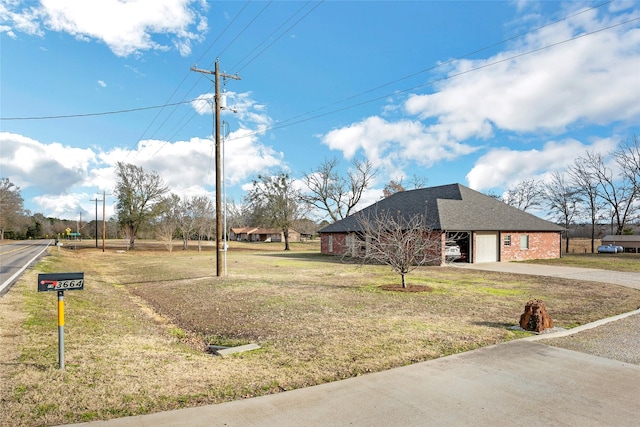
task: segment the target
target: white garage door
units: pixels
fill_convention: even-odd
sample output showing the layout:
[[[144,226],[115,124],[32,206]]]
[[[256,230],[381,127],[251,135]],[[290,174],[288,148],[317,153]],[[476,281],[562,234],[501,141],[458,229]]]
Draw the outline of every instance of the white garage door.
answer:
[[[490,262],[494,262],[498,261],[498,233],[476,232],[476,263]]]

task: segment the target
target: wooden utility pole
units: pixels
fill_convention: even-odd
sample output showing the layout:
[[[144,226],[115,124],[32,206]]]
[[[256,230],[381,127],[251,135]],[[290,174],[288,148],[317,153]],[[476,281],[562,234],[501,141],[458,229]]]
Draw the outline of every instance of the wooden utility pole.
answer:
[[[105,218],[106,210],[106,193],[107,192],[103,191],[103,211],[102,220],[103,224],[102,233],[102,252],[105,252],[105,248],[106,230],[106,216]]]
[[[221,171],[221,154],[220,131],[221,128],[220,115],[222,108],[220,101],[220,77],[225,78],[229,78],[237,80],[242,79],[237,75],[230,75],[219,72],[219,62],[216,58],[214,71],[199,69],[195,66],[190,68],[191,71],[213,75],[215,91],[214,99],[215,115],[215,167],[216,183],[215,185],[216,203],[216,276],[222,276],[223,268],[223,252],[226,248],[222,247],[224,244],[223,240],[222,207],[222,201],[221,190],[222,186]]]
[[[95,201],[96,202],[95,207],[95,244],[97,249],[98,247],[98,201],[102,201],[102,200],[95,198],[97,199],[91,199],[91,201]]]

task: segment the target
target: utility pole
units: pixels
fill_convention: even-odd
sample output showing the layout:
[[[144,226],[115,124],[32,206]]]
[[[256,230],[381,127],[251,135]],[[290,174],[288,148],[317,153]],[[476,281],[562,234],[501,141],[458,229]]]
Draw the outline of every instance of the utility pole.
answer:
[[[96,248],[98,248],[98,219],[97,221],[98,215],[98,201],[102,201],[102,200],[95,198],[97,199],[92,199],[89,201],[95,201],[95,234]]]
[[[106,220],[105,216],[106,210],[106,193],[103,189],[103,219],[102,240],[102,252],[105,252],[105,248],[106,230]]]
[[[215,189],[216,197],[216,274],[218,277],[222,276],[223,271],[223,257],[224,245],[222,237],[223,229],[222,217],[221,176],[221,154],[220,131],[221,126],[220,117],[220,113],[222,109],[220,101],[220,77],[225,78],[229,78],[237,80],[242,79],[237,75],[231,75],[219,72],[219,60],[216,58],[214,71],[199,69],[194,66],[189,69],[192,71],[215,76],[214,77],[215,96],[214,94],[215,114],[215,161],[216,187]]]

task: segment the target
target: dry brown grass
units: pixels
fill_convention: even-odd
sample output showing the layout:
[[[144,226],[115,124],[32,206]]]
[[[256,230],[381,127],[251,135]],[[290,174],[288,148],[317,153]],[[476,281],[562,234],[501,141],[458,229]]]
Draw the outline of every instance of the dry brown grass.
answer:
[[[175,250],[170,254],[161,246],[128,252],[83,249],[55,251],[0,300],[0,337],[1,426],[47,425],[110,418],[232,400],[312,385],[396,367],[517,338],[523,335],[507,328],[516,324],[528,298],[543,298],[556,325],[570,327],[640,307],[640,292],[609,285],[436,267],[421,268],[408,276],[409,285],[422,287],[423,292],[394,292],[382,288],[399,283],[399,277],[382,266],[356,267],[319,254],[317,245],[294,245],[294,252],[283,253],[281,244],[233,244],[228,254],[228,277],[215,278],[215,255],[210,249],[204,252]],[[56,299],[54,293],[36,293],[36,273],[50,271],[85,271],[86,289],[66,293],[66,371],[57,370]],[[237,345],[252,342],[260,344],[263,349],[222,358],[205,353],[206,344]]]
[[[572,238],[569,242],[569,247],[568,254],[585,254],[592,253],[591,248],[591,239],[579,238]],[[600,239],[594,239],[594,250],[597,250],[597,247],[602,244]],[[563,239],[562,246],[563,251],[564,251],[566,243]]]

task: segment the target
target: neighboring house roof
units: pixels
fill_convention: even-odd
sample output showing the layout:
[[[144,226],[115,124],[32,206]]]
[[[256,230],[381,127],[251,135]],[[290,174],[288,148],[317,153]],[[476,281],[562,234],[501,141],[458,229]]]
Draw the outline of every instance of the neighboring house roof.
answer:
[[[248,233],[257,229],[254,227],[233,227],[235,228],[231,228],[231,231],[237,234],[241,234]]]
[[[601,239],[602,243],[610,241],[617,242],[640,242],[640,235],[607,235]]]
[[[446,185],[398,192],[346,218],[328,226],[318,232],[323,233],[334,233],[357,232],[360,228],[357,218],[358,215],[373,215],[377,212],[382,211],[392,213],[398,212],[408,218],[418,215],[426,215],[427,223],[429,227],[435,230],[462,231],[497,231],[501,230],[516,231],[563,231],[562,227],[506,204],[496,199],[459,184]]]
[[[231,231],[236,234],[278,234],[282,233],[282,229],[271,228],[267,228],[245,227],[238,228],[231,228]],[[290,228],[289,229],[290,232],[296,232],[294,229]]]

